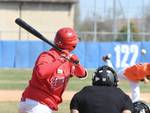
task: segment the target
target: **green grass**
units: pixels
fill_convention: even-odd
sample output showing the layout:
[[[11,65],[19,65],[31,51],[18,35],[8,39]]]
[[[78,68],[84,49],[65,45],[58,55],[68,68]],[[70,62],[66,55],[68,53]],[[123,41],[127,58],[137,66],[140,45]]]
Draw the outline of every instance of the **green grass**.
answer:
[[[18,113],[18,102],[0,102],[0,113]]]
[[[27,86],[28,82],[29,81],[31,77],[32,71],[31,69],[0,69],[0,89],[17,89],[22,90]],[[76,91],[80,90],[83,87],[87,85],[91,85],[92,73],[94,72],[91,70],[88,71],[88,75],[87,79],[83,79],[83,80],[76,77],[74,77],[70,78],[69,85],[68,83],[67,90]],[[120,81],[119,86],[121,88],[125,91],[130,91],[130,89],[128,81]],[[146,84],[140,83],[141,91],[144,92],[150,92],[150,83],[145,85]]]
[[[70,113],[70,108],[69,107],[70,101],[66,101],[62,102],[59,106],[59,110],[53,113]]]
[[[129,82],[125,80],[119,82],[119,87],[125,91],[128,92],[130,92],[130,89]],[[140,91],[143,92],[150,92],[150,83],[146,84],[145,85],[142,81],[140,84]]]
[[[0,69],[0,89],[20,89],[20,90],[25,88],[28,82],[28,81],[31,77],[31,75],[32,71],[28,69]]]
[[[91,84],[91,80],[89,76],[87,79],[80,79],[76,77],[72,77],[74,78],[71,78],[68,85],[67,90],[75,91],[80,89],[84,86],[89,85]]]
[[[6,80],[17,81],[24,80],[28,80],[31,76],[32,71],[29,69],[0,69],[0,80]]]

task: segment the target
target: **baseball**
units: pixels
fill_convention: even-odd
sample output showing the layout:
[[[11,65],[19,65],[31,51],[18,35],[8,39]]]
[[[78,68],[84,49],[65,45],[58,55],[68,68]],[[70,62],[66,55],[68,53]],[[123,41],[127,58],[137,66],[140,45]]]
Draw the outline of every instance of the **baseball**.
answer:
[[[144,49],[142,49],[141,52],[142,54],[146,54],[148,52]]]
[[[109,57],[107,58],[111,58],[112,55],[110,53],[106,55]]]

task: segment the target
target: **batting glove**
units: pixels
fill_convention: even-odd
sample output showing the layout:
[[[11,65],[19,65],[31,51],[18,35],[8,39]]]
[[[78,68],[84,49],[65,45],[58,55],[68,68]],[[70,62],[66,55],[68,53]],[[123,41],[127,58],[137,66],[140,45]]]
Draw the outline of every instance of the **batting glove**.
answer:
[[[65,50],[60,51],[63,53],[61,53],[61,57],[62,57],[69,61],[70,62],[72,62],[74,64],[78,64],[79,62],[79,58],[74,54],[70,54],[69,51]]]
[[[61,52],[61,56],[64,57],[66,57],[70,55],[70,52],[66,50],[62,50]]]
[[[74,64],[79,64],[79,60],[78,56],[74,54],[70,54],[69,57],[69,61],[73,63]]]

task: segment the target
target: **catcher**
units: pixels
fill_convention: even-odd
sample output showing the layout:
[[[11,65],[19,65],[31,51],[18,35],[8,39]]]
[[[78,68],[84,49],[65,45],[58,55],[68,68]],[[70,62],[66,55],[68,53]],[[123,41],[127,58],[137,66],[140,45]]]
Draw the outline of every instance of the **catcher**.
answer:
[[[19,107],[19,113],[52,113],[52,111],[54,111],[58,110],[58,104],[59,104],[63,101],[62,99],[62,95],[67,85],[69,79],[73,76],[80,77],[78,78],[86,77],[87,73],[84,67],[79,63],[79,59],[75,54],[71,54],[70,52],[75,49],[76,46],[79,40],[78,39],[77,35],[73,29],[71,28],[65,27],[57,31],[54,41],[55,45],[62,49],[62,51],[61,52],[53,48],[48,51],[42,52],[37,59],[34,67],[31,80],[30,79],[29,84],[27,87],[23,92]]]
[[[70,113],[132,113],[133,109],[133,104],[129,96],[124,93],[120,88],[117,88],[117,85],[118,81],[116,72],[110,67],[106,66],[102,66],[97,69],[93,76],[92,82],[92,86],[87,86],[85,87],[74,95],[70,103]]]
[[[131,97],[133,102],[139,101],[140,99],[140,91],[139,82],[144,82],[146,85],[149,81],[150,77],[150,63],[145,63],[141,64],[136,64],[132,66],[130,66],[122,70],[118,71],[118,78],[121,80],[128,80],[130,84],[131,90]],[[108,55],[104,55],[106,56],[102,56],[104,57],[102,58],[104,62],[106,62],[107,65],[113,68],[113,66],[110,60],[110,56]]]

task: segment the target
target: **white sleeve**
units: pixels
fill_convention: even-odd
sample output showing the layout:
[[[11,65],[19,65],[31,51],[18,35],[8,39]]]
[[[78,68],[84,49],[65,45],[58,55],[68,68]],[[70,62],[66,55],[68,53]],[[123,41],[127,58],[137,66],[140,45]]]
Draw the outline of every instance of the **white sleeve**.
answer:
[[[105,64],[114,69],[114,67],[112,63],[108,58],[105,63],[107,63]]]

